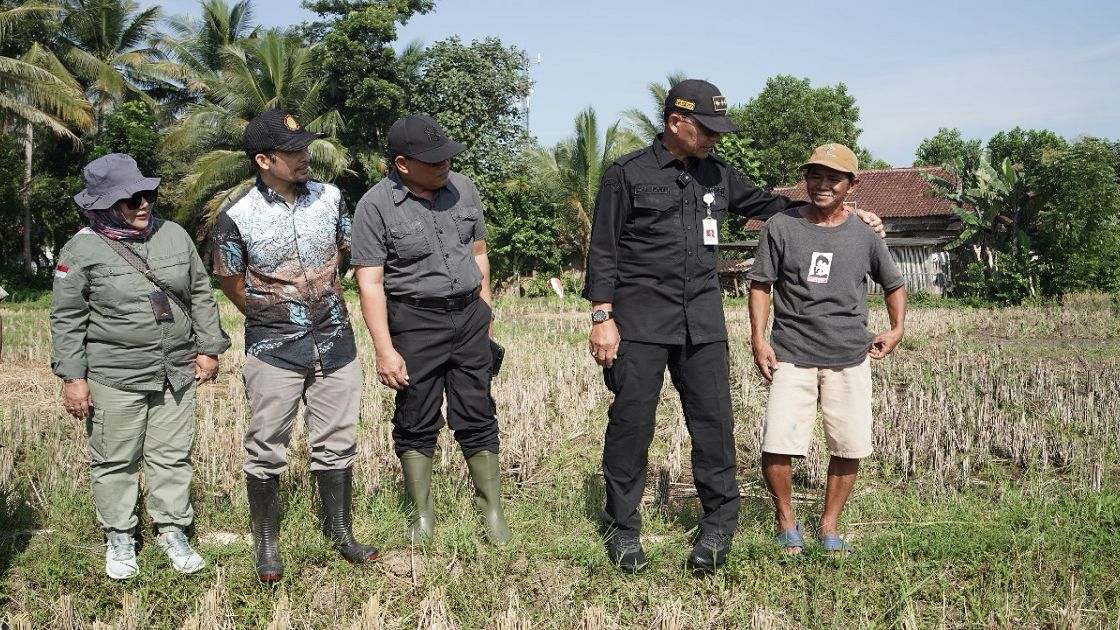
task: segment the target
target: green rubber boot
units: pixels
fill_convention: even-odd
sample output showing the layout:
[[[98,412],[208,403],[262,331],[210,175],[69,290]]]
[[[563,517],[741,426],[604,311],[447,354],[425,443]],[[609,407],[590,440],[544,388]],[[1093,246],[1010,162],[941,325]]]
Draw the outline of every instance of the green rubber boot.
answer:
[[[513,539],[508,527],[501,504],[501,497],[499,459],[498,454],[483,450],[467,460],[467,465],[475,487],[475,503],[485,522],[491,542],[498,546],[505,546]]]
[[[433,537],[435,515],[431,487],[433,459],[416,451],[405,451],[400,457],[406,492],[417,512],[410,525],[409,530],[410,539],[415,543],[423,543],[428,541]]]

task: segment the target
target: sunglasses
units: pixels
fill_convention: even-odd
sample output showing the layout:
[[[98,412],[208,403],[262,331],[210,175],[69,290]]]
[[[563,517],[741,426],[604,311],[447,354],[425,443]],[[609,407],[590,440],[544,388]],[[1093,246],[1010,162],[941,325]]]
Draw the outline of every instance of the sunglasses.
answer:
[[[143,201],[147,201],[150,206],[155,204],[158,194],[156,190],[150,190],[146,191],[141,191],[136,193],[129,198],[123,200],[129,210],[135,211],[139,209]]]

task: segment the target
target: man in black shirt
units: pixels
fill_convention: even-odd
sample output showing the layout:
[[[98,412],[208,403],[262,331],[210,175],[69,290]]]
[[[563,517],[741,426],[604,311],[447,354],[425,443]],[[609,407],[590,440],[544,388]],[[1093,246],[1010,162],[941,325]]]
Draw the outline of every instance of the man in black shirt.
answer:
[[[619,158],[604,172],[597,198],[587,265],[585,298],[592,302],[592,327],[588,345],[615,399],[610,408],[603,460],[606,494],[604,525],[610,559],[626,572],[640,572],[647,564],[639,539],[641,520],[637,510],[644,488],[649,447],[654,433],[655,412],[666,366],[682,401],[685,419],[693,443],[692,460],[694,481],[704,512],[688,563],[697,570],[714,571],[724,564],[736,525],[740,499],[737,483],[726,330],[716,269],[719,223],[731,212],[763,220],[785,209],[802,204],[761,190],[712,151],[722,134],[739,130],[726,115],[727,101],[713,84],[698,80],[685,80],[669,90],[664,107],[664,132],[647,148]],[[868,215],[860,217],[875,225],[879,218]]]

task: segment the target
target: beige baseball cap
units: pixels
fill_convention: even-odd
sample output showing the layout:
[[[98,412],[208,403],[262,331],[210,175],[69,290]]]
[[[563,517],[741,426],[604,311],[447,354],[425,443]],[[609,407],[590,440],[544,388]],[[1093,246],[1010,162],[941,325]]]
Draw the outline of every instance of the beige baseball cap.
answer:
[[[842,172],[848,173],[855,177],[858,172],[858,159],[854,152],[843,144],[829,143],[817,147],[808,161],[800,167],[804,169],[812,165],[817,164]]]

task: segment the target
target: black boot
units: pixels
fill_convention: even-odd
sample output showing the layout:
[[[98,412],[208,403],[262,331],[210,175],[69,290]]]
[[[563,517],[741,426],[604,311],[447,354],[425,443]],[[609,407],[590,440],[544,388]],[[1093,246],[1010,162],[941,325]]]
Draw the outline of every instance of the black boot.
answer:
[[[272,476],[262,479],[247,476],[247,491],[251,517],[251,527],[255,543],[254,560],[259,580],[263,582],[271,582],[281,580],[283,572],[283,565],[278,546],[279,521],[278,488],[277,478]]]
[[[351,511],[352,493],[352,468],[320,471],[316,473],[322,508],[323,532],[332,542],[344,558],[353,563],[362,563],[375,559],[379,553],[376,548],[362,544],[355,540],[352,533]]]

